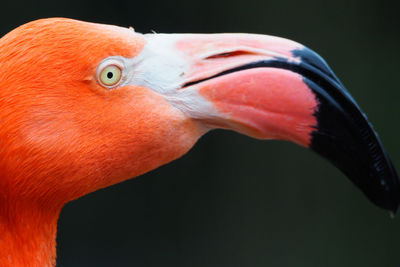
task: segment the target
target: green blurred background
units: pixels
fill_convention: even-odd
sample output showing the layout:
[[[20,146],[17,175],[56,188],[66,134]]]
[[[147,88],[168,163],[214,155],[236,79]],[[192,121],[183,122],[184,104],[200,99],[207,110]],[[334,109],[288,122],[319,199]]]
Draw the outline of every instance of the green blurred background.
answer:
[[[400,218],[391,219],[388,213],[375,207],[334,167],[308,150],[286,142],[254,140],[228,131],[214,131],[203,137],[187,155],[176,161],[140,177],[91,194],[69,204],[63,209],[59,223],[57,266],[288,266],[400,266]],[[177,0],[84,1],[80,0],[60,1],[2,1],[2,14],[0,18],[0,33],[4,34],[19,25],[38,18],[58,16],[125,26],[133,25],[138,32],[246,32],[276,35],[296,40],[314,49],[324,57],[364,110],[376,128],[396,166],[400,169],[400,147],[398,136],[400,120],[399,51],[400,32],[399,1],[365,0],[306,1],[226,0],[181,1]]]

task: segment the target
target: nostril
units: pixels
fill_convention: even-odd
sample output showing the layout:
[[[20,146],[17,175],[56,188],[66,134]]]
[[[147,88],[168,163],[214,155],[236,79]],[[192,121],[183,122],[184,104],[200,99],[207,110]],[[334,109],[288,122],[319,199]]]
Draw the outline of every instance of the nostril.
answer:
[[[255,53],[250,51],[238,50],[234,51],[232,51],[224,52],[209,56],[205,58],[206,60],[209,59],[215,59],[220,58],[233,57],[247,55],[254,55]]]

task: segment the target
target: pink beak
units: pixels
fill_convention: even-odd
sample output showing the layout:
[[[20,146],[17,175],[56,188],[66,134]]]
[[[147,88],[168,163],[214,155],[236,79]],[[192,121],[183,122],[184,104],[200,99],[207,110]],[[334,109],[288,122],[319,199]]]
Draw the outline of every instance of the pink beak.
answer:
[[[360,108],[322,58],[311,50],[295,42],[281,38],[262,35],[240,34],[151,34],[145,36],[148,45],[144,52],[148,64],[155,63],[161,66],[158,74],[153,73],[161,85],[155,90],[161,93],[173,104],[191,117],[199,120],[209,127],[230,129],[260,139],[279,139],[288,140],[311,149],[329,160],[345,174],[378,206],[395,211],[400,201],[400,187],[398,177],[377,135]]]

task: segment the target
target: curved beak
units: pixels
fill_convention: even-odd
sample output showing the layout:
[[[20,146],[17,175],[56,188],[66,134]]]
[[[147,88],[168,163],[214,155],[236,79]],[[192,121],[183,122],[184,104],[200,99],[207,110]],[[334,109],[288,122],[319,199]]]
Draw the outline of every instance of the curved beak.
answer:
[[[213,34],[209,35],[181,34],[151,34],[146,36],[147,44],[136,64],[139,72],[145,73],[149,64],[160,66],[149,78],[136,81],[164,95],[168,101],[191,117],[199,120],[210,128],[221,128],[230,129],[260,139],[277,139],[288,140],[309,148],[329,160],[360,188],[369,199],[378,206],[395,212],[400,202],[400,189],[398,176],[374,129],[363,112],[322,58],[311,50],[293,41],[271,36],[244,34]]]

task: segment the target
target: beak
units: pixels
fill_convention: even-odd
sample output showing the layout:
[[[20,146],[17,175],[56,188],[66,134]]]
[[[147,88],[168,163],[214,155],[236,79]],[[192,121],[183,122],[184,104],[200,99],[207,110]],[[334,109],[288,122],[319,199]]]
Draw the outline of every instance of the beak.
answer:
[[[135,63],[138,77],[135,83],[145,85],[163,95],[173,105],[210,128],[221,128],[233,130],[260,139],[278,139],[291,141],[311,149],[331,162],[345,174],[374,204],[396,213],[400,200],[400,189],[398,176],[374,129],[363,112],[322,58],[311,50],[295,42],[281,38],[262,35],[240,34],[212,34],[208,35],[182,34],[150,34],[145,36],[147,44]]]

